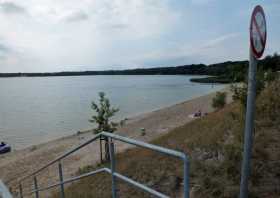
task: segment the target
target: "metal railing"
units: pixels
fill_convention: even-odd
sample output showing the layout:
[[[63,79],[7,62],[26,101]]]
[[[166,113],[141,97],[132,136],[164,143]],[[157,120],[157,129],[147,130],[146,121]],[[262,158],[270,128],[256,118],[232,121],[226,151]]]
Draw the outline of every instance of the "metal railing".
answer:
[[[95,136],[91,139],[82,144],[59,157],[32,173],[26,176],[19,180],[19,194],[20,198],[30,195],[35,194],[35,198],[39,198],[41,191],[44,191],[60,186],[60,197],[65,198],[64,185],[80,179],[94,175],[98,173],[105,172],[111,174],[112,180],[112,197],[117,198],[116,179],[117,178],[124,181],[131,185],[149,193],[157,197],[165,198],[170,197],[149,187],[116,172],[115,167],[115,152],[113,140],[115,140],[155,151],[160,153],[169,155],[178,158],[183,161],[184,165],[183,168],[184,198],[189,198],[189,161],[187,156],[185,153],[165,148],[147,143],[139,141],[129,138],[120,136],[112,133],[102,132]],[[63,169],[61,161],[68,156],[86,146],[96,140],[100,139],[102,138],[108,138],[109,142],[110,168],[103,168],[73,177],[66,179],[63,178]],[[59,182],[50,185],[46,187],[38,187],[37,177],[36,177],[39,173],[55,163],[58,163],[59,177]],[[23,182],[28,179],[33,177],[34,189],[23,195]]]

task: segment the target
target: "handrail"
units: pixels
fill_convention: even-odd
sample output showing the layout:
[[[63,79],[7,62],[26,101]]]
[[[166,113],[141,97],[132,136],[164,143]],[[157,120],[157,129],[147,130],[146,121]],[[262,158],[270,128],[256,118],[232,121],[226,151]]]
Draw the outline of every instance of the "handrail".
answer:
[[[22,184],[24,180],[33,176],[34,184],[34,189],[29,192],[28,195],[35,193],[35,197],[39,198],[39,192],[41,191],[48,190],[55,187],[60,186],[61,196],[63,198],[65,197],[64,192],[64,184],[72,182],[98,173],[105,172],[111,174],[112,178],[112,197],[115,198],[117,197],[116,184],[116,177],[122,180],[155,196],[163,198],[169,197],[147,186],[137,182],[125,176],[120,174],[115,171],[115,158],[114,160],[115,153],[114,148],[114,144],[112,140],[116,140],[133,145],[148,149],[161,153],[169,155],[181,159],[184,163],[184,198],[189,198],[189,159],[185,153],[165,148],[136,140],[118,135],[106,132],[101,132],[89,140],[60,156],[28,175],[24,177],[19,180],[19,184],[20,198],[23,198],[23,193]],[[109,145],[110,159],[111,168],[101,168],[97,170],[91,172],[63,180],[63,171],[61,161],[62,160],[71,154],[86,146],[99,138],[106,138],[110,141]],[[59,175],[60,181],[54,184],[44,187],[39,188],[37,184],[37,180],[36,175],[40,172],[52,165],[56,163],[58,161],[59,169]]]
[[[125,137],[119,135],[106,132],[102,132],[101,135],[103,136],[112,138],[116,140],[120,141],[137,146],[144,148],[145,148],[162,153],[169,155],[170,155],[183,159],[187,158],[187,156],[185,153],[177,151],[151,144],[140,141]]]
[[[93,138],[80,145],[73,149],[60,156],[48,163],[42,167],[26,176],[19,180],[19,182],[21,182],[29,177],[33,176],[50,166],[68,156],[78,150],[91,143],[97,139],[101,136],[101,132],[100,134],[95,135]]]
[[[111,170],[106,168],[102,168],[100,169],[83,174],[76,177],[73,177],[69,179],[67,179],[62,182],[58,182],[54,184],[50,185],[46,187],[38,188],[37,190],[33,190],[28,194],[32,194],[36,192],[37,191],[44,191],[58,186],[62,184],[65,184],[70,183],[79,179],[80,179],[94,175],[98,173],[105,172],[105,171],[108,172],[108,170]]]

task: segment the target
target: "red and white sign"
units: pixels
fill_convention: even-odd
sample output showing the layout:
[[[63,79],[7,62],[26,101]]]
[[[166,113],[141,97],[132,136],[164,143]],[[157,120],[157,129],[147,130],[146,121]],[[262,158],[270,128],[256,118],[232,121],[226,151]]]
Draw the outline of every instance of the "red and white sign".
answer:
[[[250,37],[251,49],[253,53],[256,58],[260,58],[263,54],[265,48],[267,36],[266,21],[264,12],[263,8],[259,5],[254,8],[251,18],[250,31]]]

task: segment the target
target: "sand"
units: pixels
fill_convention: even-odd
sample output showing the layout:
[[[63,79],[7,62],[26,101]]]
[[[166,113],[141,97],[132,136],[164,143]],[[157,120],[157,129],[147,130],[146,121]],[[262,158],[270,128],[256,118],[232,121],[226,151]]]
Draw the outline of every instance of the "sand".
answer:
[[[120,127],[116,133],[124,136],[129,137],[146,142],[148,142],[166,133],[175,128],[183,125],[197,118],[192,118],[190,115],[200,109],[204,113],[209,113],[215,111],[211,106],[212,99],[215,95],[215,92],[207,95],[203,96],[165,108],[147,113],[134,117],[128,119],[123,127]],[[93,133],[90,131],[89,131],[62,138],[38,145],[32,146],[22,150],[16,151],[0,156],[0,179],[10,187],[13,189],[19,179],[41,167],[45,164],[61,155],[70,149],[74,148],[93,137]],[[79,168],[89,165],[93,165],[100,162],[99,147],[99,141],[92,143],[81,150],[71,155],[62,161],[64,173],[64,178],[68,178],[76,174]],[[39,186],[44,186],[58,180],[58,171],[57,164],[56,164],[37,176],[39,181]],[[121,152],[130,147],[129,145],[117,142],[116,145],[116,151]],[[231,102],[231,95],[229,87],[222,90],[228,92],[227,103]],[[143,137],[141,133],[141,128],[145,128],[146,133]],[[24,182],[29,188],[32,180]]]

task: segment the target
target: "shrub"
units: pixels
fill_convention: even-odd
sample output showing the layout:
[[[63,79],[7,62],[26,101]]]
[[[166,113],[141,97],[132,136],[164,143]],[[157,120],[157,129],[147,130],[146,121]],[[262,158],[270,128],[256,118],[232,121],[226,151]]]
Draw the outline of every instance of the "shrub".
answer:
[[[261,93],[263,89],[269,85],[270,83],[275,81],[278,77],[278,76],[277,72],[274,72],[271,70],[264,71],[262,67],[257,71],[256,76],[256,96],[257,96]],[[233,85],[231,88],[233,95],[232,97],[234,101],[239,101],[242,105],[244,109],[245,109],[247,101],[248,82],[247,78],[242,84],[241,86],[239,85]]]
[[[216,109],[220,109],[224,107],[226,103],[226,96],[227,96],[225,92],[217,92],[215,97],[213,98],[212,103],[212,107]]]

